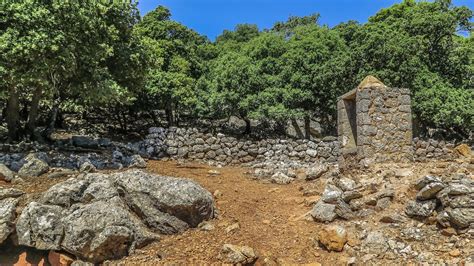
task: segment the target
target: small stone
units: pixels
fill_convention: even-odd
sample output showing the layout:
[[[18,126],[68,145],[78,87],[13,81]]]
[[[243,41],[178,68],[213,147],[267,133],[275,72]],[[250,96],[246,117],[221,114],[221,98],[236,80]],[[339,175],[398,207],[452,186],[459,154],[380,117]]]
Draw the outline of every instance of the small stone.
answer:
[[[31,153],[33,154],[30,154],[24,158],[26,162],[20,169],[18,173],[19,173],[20,176],[27,177],[37,177],[49,171],[49,165],[43,160],[39,158],[41,157],[37,154]]]
[[[273,182],[271,183],[282,184],[290,184],[293,179],[284,174],[280,172],[279,172],[275,174],[269,179]]]
[[[23,191],[13,188],[6,188],[4,189],[0,188],[0,200],[8,198],[17,198],[23,195],[24,193]]]
[[[9,169],[8,167],[3,164],[0,163],[0,180],[2,179],[8,182],[12,181],[12,180],[14,177],[14,172]]]
[[[240,229],[240,227],[239,223],[235,223],[229,226],[225,229],[226,233],[230,233],[236,231]]]
[[[401,216],[403,215],[395,214],[391,214],[393,215],[386,215],[381,217],[380,221],[384,223],[402,223],[406,221],[405,217]]]
[[[455,257],[459,257],[461,255],[461,251],[458,249],[453,249],[455,250],[451,250],[449,253],[450,256]]]
[[[215,227],[211,222],[207,221],[202,221],[204,222],[201,222],[198,226],[199,229],[203,231],[211,231],[215,229]]]
[[[342,191],[337,187],[331,184],[328,184],[323,192],[322,197],[321,195],[321,200],[325,202],[326,203],[334,203],[338,201],[338,199],[340,199],[342,195]]]
[[[363,197],[363,196],[360,192],[356,190],[351,190],[353,191],[347,191],[343,192],[342,197],[342,198],[345,202],[349,202],[355,199],[358,199]]]
[[[433,212],[436,207],[436,200],[428,200],[426,201],[409,201],[405,210],[405,212],[409,217],[420,218],[425,218],[430,216]]]
[[[318,239],[319,241],[327,250],[341,252],[343,249],[348,240],[347,232],[346,231],[342,226],[334,225],[332,226],[326,226],[321,229],[318,234]]]
[[[136,168],[145,168],[147,167],[147,163],[146,162],[141,156],[136,154],[131,156],[130,159],[129,167],[131,168],[135,167]]]
[[[216,190],[213,195],[214,195],[215,198],[219,198],[223,196],[223,194],[220,190]]]
[[[336,180],[336,185],[341,189],[344,191],[350,191],[354,189],[355,189],[356,185],[355,181],[351,179],[343,177]]]
[[[324,203],[324,202],[320,200],[315,205],[310,213],[314,220],[318,222],[331,222],[338,217],[335,211],[336,207],[335,205],[331,204]]]
[[[389,197],[385,197],[383,198],[382,198],[378,200],[377,199],[376,208],[378,210],[383,210],[389,207],[391,203],[391,198]]]
[[[306,178],[305,178],[307,181],[314,180],[320,177],[329,170],[328,166],[326,165],[319,165],[308,169],[308,170],[306,174]]]
[[[419,200],[426,200],[435,198],[436,194],[444,188],[445,186],[443,183],[439,182],[433,182],[428,184],[419,191],[416,197]]]
[[[427,185],[434,182],[442,183],[442,181],[439,177],[433,176],[425,176],[416,182],[415,187],[417,190],[421,190],[423,188]]]
[[[79,171],[82,173],[92,173],[96,171],[96,168],[91,162],[87,161],[83,163],[82,163],[79,168]]]
[[[247,246],[238,246],[229,244],[225,244],[222,248],[219,255],[219,259],[226,263],[243,265],[252,264],[259,258],[255,251],[251,248]]]

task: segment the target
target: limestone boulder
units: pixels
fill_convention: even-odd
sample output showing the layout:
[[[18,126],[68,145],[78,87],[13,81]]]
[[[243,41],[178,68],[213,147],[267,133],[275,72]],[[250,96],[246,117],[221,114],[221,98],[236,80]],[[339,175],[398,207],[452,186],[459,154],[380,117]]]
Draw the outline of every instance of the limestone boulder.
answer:
[[[18,199],[12,198],[6,198],[0,200],[0,244],[2,244],[14,230],[14,221],[16,217],[15,212],[18,203]]]
[[[307,171],[306,176],[306,180],[310,181],[321,177],[324,173],[328,172],[329,169],[327,165],[323,164],[309,168]]]
[[[314,220],[318,222],[331,222],[336,219],[338,215],[336,213],[336,205],[324,203],[324,202],[320,200],[315,205],[310,213]]]
[[[9,169],[8,167],[3,164],[0,163],[0,180],[2,179],[8,182],[12,181],[12,180],[14,177],[14,172]]]
[[[136,248],[144,245],[158,238],[158,233],[168,234],[181,232],[190,227],[195,227],[203,221],[214,217],[214,203],[212,195],[195,182],[190,180],[154,175],[137,170],[130,170],[122,173],[104,174],[97,173],[82,175],[76,179],[72,178],[54,186],[44,193],[39,201],[29,203],[20,216],[16,227],[19,244],[45,250],[62,250],[74,255],[83,260],[95,263],[110,259],[117,259],[127,255]]]
[[[30,154],[24,158],[25,162],[18,172],[20,176],[29,177],[37,177],[49,171],[49,166],[47,162],[37,154],[31,153],[33,154]]]
[[[292,178],[287,176],[286,174],[279,172],[271,176],[270,181],[277,184],[288,184],[292,182],[293,180]]]

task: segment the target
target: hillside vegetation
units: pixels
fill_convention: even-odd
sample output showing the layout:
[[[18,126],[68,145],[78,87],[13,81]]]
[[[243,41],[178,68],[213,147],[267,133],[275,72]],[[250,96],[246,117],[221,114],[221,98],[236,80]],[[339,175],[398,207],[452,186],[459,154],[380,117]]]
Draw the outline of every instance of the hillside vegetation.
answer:
[[[174,126],[187,121],[225,119],[235,115],[247,122],[246,134],[250,131],[250,120],[271,121],[277,129],[289,119],[300,119],[309,124],[311,119],[319,120],[325,133],[334,133],[336,124],[336,98],[353,88],[367,75],[374,75],[389,86],[410,88],[412,92],[414,116],[423,135],[430,128],[442,129],[448,137],[468,138],[474,128],[474,41],[472,37],[473,23],[473,11],[466,7],[453,6],[450,0],[438,0],[431,2],[407,0],[374,14],[365,25],[350,20],[332,28],[319,24],[319,14],[302,17],[290,17],[286,22],[277,22],[271,29],[259,29],[256,25],[240,24],[233,30],[224,31],[214,42],[171,19],[171,11],[161,6],[141,18],[136,4],[95,3],[88,1],[27,1],[5,1],[0,4],[0,121],[7,125],[9,141],[16,141],[27,138],[37,140],[48,139],[56,126],[60,126],[64,114],[93,114],[103,121],[125,132],[138,117],[156,125]]]

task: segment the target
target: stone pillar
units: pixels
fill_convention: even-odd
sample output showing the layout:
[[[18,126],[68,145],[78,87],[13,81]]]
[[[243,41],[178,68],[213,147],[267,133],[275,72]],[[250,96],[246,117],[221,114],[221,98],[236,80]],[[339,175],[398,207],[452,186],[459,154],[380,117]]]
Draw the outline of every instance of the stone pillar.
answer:
[[[392,88],[386,86],[375,78],[369,76],[355,89],[340,97],[338,103],[338,132],[341,149],[339,159],[341,169],[347,169],[355,167],[370,165],[374,163],[399,162],[408,162],[413,160],[411,105],[410,91],[408,89]],[[353,104],[355,104],[355,113],[354,111]]]

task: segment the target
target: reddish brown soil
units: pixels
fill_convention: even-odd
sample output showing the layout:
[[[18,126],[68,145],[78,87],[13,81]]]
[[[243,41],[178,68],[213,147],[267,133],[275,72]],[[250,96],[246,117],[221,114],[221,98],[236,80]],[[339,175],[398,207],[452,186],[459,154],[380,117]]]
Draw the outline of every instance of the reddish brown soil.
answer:
[[[298,181],[288,185],[277,185],[255,180],[247,173],[249,169],[234,167],[217,168],[202,164],[171,161],[149,161],[147,171],[158,174],[193,179],[216,196],[216,204],[219,211],[218,217],[210,222],[216,228],[210,231],[204,231],[200,229],[191,229],[179,235],[163,236],[161,241],[153,243],[118,261],[107,262],[104,264],[135,265],[145,265],[170,264],[174,265],[219,264],[223,263],[216,257],[224,244],[245,245],[252,247],[259,255],[258,264],[301,264],[346,265],[350,255],[346,250],[340,253],[327,251],[319,246],[316,240],[319,229],[326,225],[306,220],[305,215],[312,207],[324,188],[326,179],[323,178],[312,182]],[[368,172],[353,173],[355,177],[364,179],[384,175],[384,171],[388,171],[402,167],[413,170],[413,175],[406,178],[392,178],[383,182],[395,182],[397,191],[395,199],[390,208],[382,212],[373,214],[365,219],[369,230],[382,230],[393,238],[397,237],[399,230],[379,222],[381,214],[402,213],[407,199],[413,199],[416,192],[411,188],[414,180],[429,173],[434,174],[457,172],[458,164],[435,162],[425,164],[418,163],[403,166],[385,165]],[[68,178],[51,179],[46,176],[26,179],[22,184],[13,184],[0,183],[2,187],[15,187],[27,192],[28,196],[23,199],[23,203],[33,200],[41,193],[53,185]],[[11,265],[11,261],[18,261],[20,250],[7,245],[0,248],[0,265]],[[342,224],[349,232],[349,246],[359,246],[361,241],[353,235],[362,229],[355,225],[355,221],[336,220],[333,224]],[[461,258],[465,258],[474,250],[472,246],[461,249]],[[438,244],[448,242],[449,238],[438,234],[435,240]],[[226,232],[226,228],[235,223],[239,224],[240,228],[231,232]],[[448,252],[440,250],[435,252],[438,257],[449,258]],[[397,260],[385,260],[381,253],[380,263],[396,264]],[[410,243],[419,250],[423,250],[426,243]],[[29,256],[45,255],[29,249]],[[210,174],[210,170],[219,171],[217,175]],[[17,212],[22,212],[20,207]]]
[[[253,180],[245,173],[249,169],[228,167],[224,168],[216,168],[200,164],[155,161],[149,163],[149,171],[157,174],[189,178],[195,180],[212,193],[218,190],[223,194],[216,199],[217,207],[220,212],[217,219],[210,222],[216,227],[210,231],[204,231],[197,229],[192,229],[180,235],[170,236],[163,236],[161,241],[150,245],[120,262],[125,264],[134,263],[138,264],[145,263],[183,264],[218,263],[217,255],[224,244],[246,245],[255,249],[260,256],[259,262],[277,262],[287,264],[301,264],[318,262],[322,260],[322,256],[327,256],[328,252],[315,247],[315,239],[319,224],[304,219],[304,214],[311,210],[312,203],[316,200],[314,196],[304,197],[300,189],[301,183],[286,185],[269,184]],[[342,256],[333,256],[330,260],[333,263],[343,263],[348,259]],[[225,229],[237,222],[241,228],[228,234]],[[209,170],[217,170],[220,175],[210,175]]]

